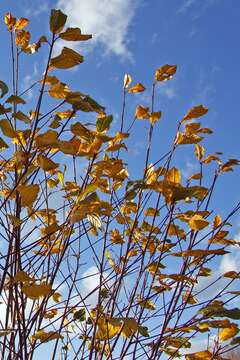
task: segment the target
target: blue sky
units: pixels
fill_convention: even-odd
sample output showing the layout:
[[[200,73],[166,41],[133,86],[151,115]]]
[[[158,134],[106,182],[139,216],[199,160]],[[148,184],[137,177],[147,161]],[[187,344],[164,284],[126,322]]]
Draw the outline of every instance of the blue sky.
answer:
[[[209,108],[209,114],[201,120],[203,125],[213,129],[214,134],[203,143],[209,153],[222,150],[225,155],[224,159],[239,158],[239,75],[240,53],[239,41],[240,27],[240,2],[236,0],[86,0],[33,1],[25,0],[18,1],[2,0],[0,6],[1,19],[8,10],[15,16],[30,18],[30,30],[34,41],[40,36],[48,33],[48,17],[51,8],[60,8],[69,15],[69,26],[80,26],[83,33],[93,33],[93,39],[83,48],[78,48],[79,52],[85,54],[85,62],[75,70],[65,71],[60,80],[69,83],[74,90],[79,90],[89,94],[106,107],[108,112],[114,115],[116,130],[119,126],[121,107],[121,97],[123,77],[126,72],[132,75],[133,82],[142,82],[147,88],[146,93],[129,96],[127,100],[127,122],[131,123],[136,105],[141,104],[147,106],[149,98],[152,80],[155,69],[166,63],[177,64],[178,69],[174,79],[158,87],[156,105],[156,110],[162,110],[162,118],[154,134],[154,146],[151,161],[153,162],[167,149],[173,137],[177,122],[192,106],[202,104]],[[238,190],[239,172],[237,168],[233,174],[224,174],[217,187],[215,203],[221,213],[226,213],[239,199]],[[129,164],[133,177],[137,177],[147,136],[146,124],[140,121],[134,131],[134,135],[129,145]],[[39,53],[30,58],[26,56],[25,65],[22,69],[23,88],[41,77],[43,57],[45,52],[44,47]],[[9,66],[9,50],[8,34],[2,20],[0,24],[1,40],[1,66],[0,79],[8,83],[10,79]],[[178,155],[177,163],[183,173],[191,174],[193,160],[192,149],[188,146]],[[234,218],[234,234],[238,232],[239,217]],[[237,259],[229,257],[229,263],[234,261],[237,265]]]

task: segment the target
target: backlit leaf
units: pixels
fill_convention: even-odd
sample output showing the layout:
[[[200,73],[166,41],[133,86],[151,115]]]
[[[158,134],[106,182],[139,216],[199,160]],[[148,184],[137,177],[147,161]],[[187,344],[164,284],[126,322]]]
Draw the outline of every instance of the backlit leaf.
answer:
[[[145,88],[141,83],[138,83],[127,90],[129,91],[127,92],[132,93],[137,93],[142,92],[146,89]]]
[[[48,296],[51,292],[52,290],[51,285],[47,284],[32,284],[30,285],[23,285],[22,288],[22,292],[29,298],[33,300],[37,300],[42,297]]]
[[[203,229],[210,224],[209,223],[209,222],[199,215],[194,215],[189,221],[189,227],[193,230],[194,230],[198,231]]]
[[[220,341],[225,341],[235,336],[239,331],[238,326],[236,324],[232,323],[231,322],[231,326],[223,329],[219,332],[219,337]]]
[[[18,190],[21,196],[21,203],[23,207],[28,206],[32,206],[32,205],[35,201],[37,198],[39,190],[39,185],[35,184],[31,184],[33,185],[22,185],[18,186],[17,190]]]
[[[156,70],[155,75],[155,80],[160,82],[170,80],[176,72],[177,68],[177,66],[176,65],[172,65],[166,64]]]
[[[39,330],[33,335],[32,335],[31,339],[34,340],[40,340],[41,343],[45,343],[50,341],[53,340],[59,339],[63,339],[63,336],[56,332],[52,331],[46,332],[43,330]]]
[[[130,75],[126,73],[124,76],[124,89],[127,89],[131,83],[132,81],[132,79]]]
[[[208,111],[209,110],[202,105],[198,105],[200,106],[196,106],[190,109],[185,116],[184,115],[183,121],[186,121],[191,120],[191,119],[200,117],[204,115],[208,112]]]
[[[19,18],[16,22],[14,28],[15,31],[21,30],[28,25],[29,21],[27,18]]]

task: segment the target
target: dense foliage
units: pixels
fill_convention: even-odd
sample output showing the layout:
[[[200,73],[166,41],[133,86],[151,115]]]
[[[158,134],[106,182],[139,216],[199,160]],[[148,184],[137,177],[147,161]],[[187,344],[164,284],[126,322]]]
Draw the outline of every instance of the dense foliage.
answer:
[[[0,188],[1,234],[0,264],[1,272],[1,291],[0,348],[3,359],[37,359],[45,351],[49,359],[171,359],[182,356],[189,360],[227,358],[227,351],[240,343],[239,330],[240,309],[231,304],[240,294],[230,288],[239,278],[239,273],[231,271],[214,278],[212,271],[217,260],[239,245],[237,240],[229,238],[230,219],[239,211],[240,203],[234,204],[230,213],[222,218],[218,210],[211,208],[216,182],[239,163],[235,158],[223,161],[221,153],[207,154],[201,142],[212,133],[211,129],[202,126],[198,118],[207,117],[208,109],[201,104],[191,108],[176,125],[176,132],[166,154],[161,154],[155,163],[151,162],[154,132],[161,118],[161,112],[155,108],[156,88],[160,82],[172,81],[178,66],[165,64],[156,70],[152,85],[151,102],[148,107],[139,104],[130,122],[126,117],[126,99],[147,90],[142,83],[133,83],[130,74],[125,75],[123,85],[122,115],[116,132],[113,131],[113,117],[89,95],[73,90],[59,78],[62,70],[76,67],[84,61],[83,55],[65,46],[56,57],[53,52],[56,43],[90,41],[91,35],[82,34],[79,28],[64,28],[67,17],[59,10],[52,10],[50,18],[50,36],[41,36],[37,42],[30,43],[30,33],[26,29],[29,19],[16,19],[9,13],[4,18],[10,37],[12,80],[11,91],[4,81],[0,82],[1,174]],[[43,46],[49,49],[42,78],[20,93],[21,74],[19,64],[24,64],[24,56],[34,56]],[[136,180],[134,171],[127,168],[128,148],[132,147],[131,134],[141,121],[145,121],[148,127],[147,146],[143,153],[141,168],[142,176]],[[175,155],[184,145],[195,151],[195,160],[199,170],[184,180],[175,164]],[[189,350],[196,339],[206,341],[206,350],[196,352]],[[207,289],[224,279],[223,286],[213,294]],[[205,287],[198,287],[203,277],[210,278]],[[28,93],[32,92],[34,109],[30,109]],[[89,113],[89,122],[82,122],[82,113]],[[210,335],[213,341],[207,344]]]

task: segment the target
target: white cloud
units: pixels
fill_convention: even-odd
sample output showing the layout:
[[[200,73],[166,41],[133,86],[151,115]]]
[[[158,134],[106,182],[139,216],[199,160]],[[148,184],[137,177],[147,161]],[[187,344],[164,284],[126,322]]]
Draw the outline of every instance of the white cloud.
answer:
[[[158,89],[159,94],[165,96],[166,98],[170,100],[176,97],[176,92],[175,85],[168,83],[167,83],[163,82],[165,83],[160,84],[162,83],[159,84]]]
[[[91,44],[101,44],[107,53],[114,53],[114,54],[132,60],[132,55],[127,46],[130,32],[130,25],[141,0],[90,0],[58,0],[57,5],[62,11],[68,15],[68,26],[75,27],[80,27],[83,33],[89,33],[93,35],[93,39],[91,40]]]
[[[182,15],[193,9],[194,9],[194,14],[193,19],[196,19],[203,15],[204,12],[210,7],[216,4],[217,1],[218,3],[218,0],[185,0],[184,2],[183,0],[177,11],[177,13],[182,14]]]

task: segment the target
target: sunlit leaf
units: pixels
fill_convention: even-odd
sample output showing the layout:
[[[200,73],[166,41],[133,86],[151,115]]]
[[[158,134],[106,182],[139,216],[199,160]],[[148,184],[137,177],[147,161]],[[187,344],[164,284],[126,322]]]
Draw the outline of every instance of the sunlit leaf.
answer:
[[[39,330],[33,335],[32,335],[31,339],[34,340],[40,340],[41,343],[45,343],[54,340],[59,339],[63,339],[63,336],[58,333],[53,331],[45,332],[45,330]]]
[[[220,341],[225,341],[235,336],[239,331],[238,326],[236,324],[232,323],[231,322],[231,326],[228,327],[223,329],[219,332],[219,337]]]
[[[146,89],[145,88],[141,83],[138,83],[127,90],[129,91],[127,92],[132,93],[137,93],[142,92]]]
[[[19,192],[21,196],[21,203],[23,207],[28,206],[32,206],[32,205],[35,201],[37,198],[39,191],[39,185],[35,184],[31,184],[33,185],[19,185],[17,189]]]
[[[124,76],[124,89],[127,89],[131,83],[132,81],[132,79],[129,73],[128,75],[127,72]]]
[[[21,30],[28,25],[29,21],[27,18],[19,18],[16,22],[14,28],[15,31]]]
[[[203,229],[210,224],[209,223],[209,222],[199,215],[194,215],[189,221],[189,227],[193,230],[194,230],[198,231]]]
[[[138,105],[135,111],[135,117],[138,119],[148,119],[150,117],[149,108],[150,107],[144,107],[140,105]]]
[[[190,109],[185,116],[184,115],[183,121],[191,120],[191,119],[200,117],[204,115],[208,112],[208,111],[209,110],[202,105],[198,105],[200,106],[196,106]]]
[[[33,284],[29,285],[23,285],[22,288],[22,292],[29,298],[33,300],[37,300],[42,297],[48,296],[51,292],[52,290],[51,285],[47,284],[39,284],[41,285],[36,284]]]
[[[155,75],[155,80],[160,82],[165,81],[172,79],[173,75],[176,73],[177,67],[176,65],[172,65],[166,64],[156,70]]]
[[[69,93],[70,91],[67,85],[63,83],[59,82],[58,83],[53,85],[48,91],[49,95],[54,98],[61,99],[65,99]]]

